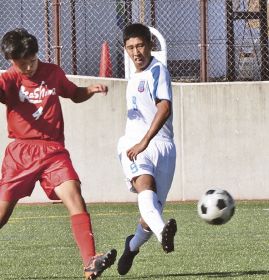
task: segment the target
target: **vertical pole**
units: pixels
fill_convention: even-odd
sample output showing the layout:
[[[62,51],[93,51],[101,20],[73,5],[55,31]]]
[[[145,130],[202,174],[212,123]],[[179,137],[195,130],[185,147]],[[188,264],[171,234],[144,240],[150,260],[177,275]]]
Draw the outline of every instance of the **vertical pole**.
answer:
[[[268,38],[268,33],[267,10],[267,1],[265,0],[259,0],[260,16],[260,35],[261,55],[261,80],[268,80],[269,78],[269,57]]]
[[[200,42],[201,50],[201,54],[200,73],[200,81],[202,82],[206,82],[208,81],[207,68],[208,52],[207,33],[207,22],[208,18],[207,17],[207,13],[208,5],[207,0],[200,0],[200,4],[201,24],[200,28],[201,36]]]
[[[156,20],[155,5],[155,0],[150,0],[150,10],[151,26],[155,28],[156,28]],[[156,50],[157,48],[157,38],[154,36],[152,39],[153,46],[152,50]]]
[[[72,58],[72,71],[74,75],[77,75],[77,41],[76,26],[75,1],[76,0],[70,0],[71,12],[71,40]]]
[[[125,0],[125,4],[126,20],[126,25],[131,24],[132,22],[132,0]]]
[[[228,81],[234,81],[235,79],[235,49],[234,42],[235,44],[234,35],[234,29],[233,0],[226,0],[226,12],[227,22],[226,20],[227,26],[227,77]]]
[[[151,8],[150,10],[151,24],[152,27],[156,28],[156,19],[155,4],[155,0],[150,0],[150,4]]]
[[[61,55],[60,36],[60,10],[61,0],[53,0],[53,4],[54,20],[55,29],[54,30],[54,47],[53,47],[55,51],[55,64],[59,65],[60,67],[61,63]]]
[[[21,26],[24,26],[24,7],[23,0],[21,0],[20,3],[20,12],[21,12],[20,16],[21,22]]]
[[[140,3],[140,23],[144,24],[145,22],[145,0],[141,0],[139,1]]]
[[[123,0],[118,0],[117,2],[116,0],[117,7],[117,11],[119,18],[119,22],[118,24],[121,30],[122,30],[128,25],[133,22],[132,21],[132,0],[127,0],[121,1]],[[122,40],[120,39],[118,41],[117,39],[117,53],[116,58],[117,64],[116,68],[117,73],[117,77],[121,78],[125,76],[124,65],[124,51],[122,45]],[[123,36],[120,33],[120,38]]]
[[[45,49],[46,57],[46,61],[50,63],[51,61],[51,39],[50,28],[50,24],[49,9],[48,0],[44,0],[45,8],[45,32],[46,50]]]

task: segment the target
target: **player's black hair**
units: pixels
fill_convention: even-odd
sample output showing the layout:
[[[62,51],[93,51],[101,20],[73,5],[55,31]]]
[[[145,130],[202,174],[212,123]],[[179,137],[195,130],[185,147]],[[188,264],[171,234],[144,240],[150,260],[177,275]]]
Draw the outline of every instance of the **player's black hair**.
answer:
[[[123,32],[123,41],[125,46],[126,42],[126,41],[130,39],[130,38],[137,37],[143,38],[147,43],[150,43],[151,41],[151,34],[150,29],[146,26],[140,23],[136,23],[126,26]]]
[[[26,29],[22,28],[17,28],[15,29],[10,31],[6,33],[3,37],[1,41],[1,50],[6,60],[7,59],[17,59],[26,58],[34,55],[39,52],[38,51],[38,43],[36,37],[29,33]]]

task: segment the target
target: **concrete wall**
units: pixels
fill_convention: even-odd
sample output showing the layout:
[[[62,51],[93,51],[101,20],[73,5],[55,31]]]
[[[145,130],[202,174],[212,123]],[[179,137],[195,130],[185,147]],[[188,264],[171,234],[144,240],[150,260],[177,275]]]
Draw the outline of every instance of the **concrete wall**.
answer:
[[[193,200],[199,199],[203,192],[209,188],[216,186],[226,189],[231,192],[235,199],[269,199],[269,129],[269,82],[249,82],[247,83],[218,83],[196,84],[173,84],[174,100],[174,117],[175,139],[178,154],[176,172],[172,188],[168,198],[170,201]],[[117,141],[124,131],[126,111],[125,104],[125,93],[126,81],[118,79],[102,79],[89,77],[69,76],[73,81],[82,87],[97,82],[106,83],[109,87],[109,95],[105,97],[100,95],[94,97],[87,102],[80,104],[75,104],[68,100],[61,99],[65,118],[66,145],[70,152],[75,167],[81,178],[83,194],[87,202],[128,202],[136,200],[136,195],[129,193],[126,188],[123,175],[116,152]],[[6,134],[5,110],[4,106],[0,106],[0,111],[2,118],[0,125],[1,136],[0,147],[0,157],[3,156],[4,149],[8,141]],[[37,183],[35,191],[30,198],[25,198],[20,202],[43,202],[48,201]]]

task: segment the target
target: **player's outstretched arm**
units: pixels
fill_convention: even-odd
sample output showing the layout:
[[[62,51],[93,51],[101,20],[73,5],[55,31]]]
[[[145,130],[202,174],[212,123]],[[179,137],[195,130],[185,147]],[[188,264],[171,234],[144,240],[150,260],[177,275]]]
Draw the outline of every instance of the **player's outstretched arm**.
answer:
[[[80,103],[86,101],[91,98],[94,94],[99,93],[104,94],[102,95],[107,95],[108,89],[109,88],[105,85],[101,84],[98,84],[94,85],[86,87],[78,87],[75,95],[72,99],[72,101],[76,103]]]

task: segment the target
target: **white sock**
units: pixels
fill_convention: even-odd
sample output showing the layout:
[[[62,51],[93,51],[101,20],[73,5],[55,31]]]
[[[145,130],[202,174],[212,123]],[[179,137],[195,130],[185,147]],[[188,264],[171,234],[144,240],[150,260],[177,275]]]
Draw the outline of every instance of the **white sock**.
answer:
[[[149,240],[152,235],[152,231],[145,230],[141,225],[142,224],[138,224],[134,237],[131,240],[129,244],[131,252],[132,251],[138,251],[141,246]]]
[[[162,218],[161,213],[161,206],[158,202],[158,198],[155,192],[154,192],[150,190],[146,190],[141,192],[138,194],[138,204],[141,216],[156,236],[160,243],[162,239],[163,238],[161,234],[165,224]]]

